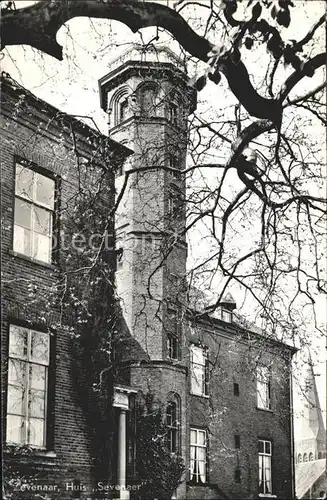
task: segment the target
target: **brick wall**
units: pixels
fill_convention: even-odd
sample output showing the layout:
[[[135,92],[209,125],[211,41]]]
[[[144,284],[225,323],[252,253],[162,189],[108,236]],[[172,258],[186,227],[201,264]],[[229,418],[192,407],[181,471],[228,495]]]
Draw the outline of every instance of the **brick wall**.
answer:
[[[48,417],[52,424],[51,439],[46,450],[34,450],[24,458],[21,451],[14,453],[5,450],[4,463],[8,476],[15,473],[28,480],[28,484],[56,485],[55,491],[48,493],[51,498],[71,498],[79,492],[73,492],[71,483],[75,480],[81,480],[81,485],[88,487],[92,479],[92,438],[93,432],[78,393],[72,362],[73,356],[72,339],[61,316],[60,301],[57,293],[61,275],[60,260],[58,265],[47,265],[13,253],[12,246],[15,159],[24,159],[52,174],[60,181],[60,191],[61,231],[65,226],[63,221],[71,216],[72,198],[79,188],[81,170],[77,167],[81,158],[91,161],[91,165],[100,165],[93,169],[92,176],[103,175],[104,150],[106,157],[107,180],[112,187],[107,203],[108,214],[114,202],[114,165],[126,155],[126,150],[80,123],[71,119],[22,89],[15,90],[8,80],[4,85],[2,96],[1,139],[2,183],[2,268],[3,274],[1,340],[3,367],[2,407],[6,408],[7,357],[9,324],[27,321],[31,328],[49,330],[55,346],[50,360],[49,385],[52,389],[53,414]],[[31,491],[15,489],[12,498],[31,498]],[[112,251],[112,279],[115,265]],[[108,231],[113,233],[113,224]],[[5,432],[5,417],[3,423]]]

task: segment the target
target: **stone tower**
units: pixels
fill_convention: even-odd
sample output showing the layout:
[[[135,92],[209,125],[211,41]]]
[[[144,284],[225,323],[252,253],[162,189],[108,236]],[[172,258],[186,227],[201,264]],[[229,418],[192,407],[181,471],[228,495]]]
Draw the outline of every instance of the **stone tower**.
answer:
[[[153,48],[145,50],[140,46],[134,46],[110,64],[109,73],[99,80],[101,105],[108,115],[109,136],[135,151],[130,160],[125,166],[125,172],[117,172],[116,179],[117,200],[120,200],[116,216],[116,236],[118,253],[117,276],[117,290],[126,324],[130,333],[146,353],[150,360],[181,359],[180,340],[175,338],[182,333],[176,325],[183,299],[186,267],[187,247],[183,231],[185,227],[185,178],[182,172],[185,168],[187,140],[187,117],[196,107],[195,93],[187,86],[187,76],[182,62],[168,49]]]
[[[301,437],[295,442],[296,458],[297,463],[305,462],[325,458],[326,456],[326,433],[318,394],[311,356],[309,356],[308,366],[305,381],[305,402],[303,414],[301,418]]]

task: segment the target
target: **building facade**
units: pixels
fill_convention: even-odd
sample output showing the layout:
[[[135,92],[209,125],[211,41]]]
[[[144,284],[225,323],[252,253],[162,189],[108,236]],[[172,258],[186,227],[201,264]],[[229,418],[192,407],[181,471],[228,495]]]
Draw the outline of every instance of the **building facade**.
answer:
[[[294,494],[292,415],[291,404],[291,360],[294,349],[268,339],[262,334],[241,325],[233,311],[237,305],[229,295],[214,316],[202,315],[185,282],[187,257],[185,204],[186,190],[184,174],[188,139],[187,118],[196,108],[196,96],[187,84],[188,79],[182,62],[166,49],[147,51],[135,47],[111,63],[109,73],[99,80],[101,106],[108,113],[109,136],[135,151],[124,170],[117,173],[116,186],[120,201],[116,221],[117,246],[119,250],[116,279],[125,328],[122,338],[120,381],[126,386],[143,394],[151,394],[166,412],[168,431],[168,445],[173,453],[182,455],[186,469],[181,482],[172,498],[212,499],[229,498],[292,498]],[[133,468],[127,458],[123,481],[133,477]]]
[[[96,218],[99,223],[95,228],[98,232],[102,231],[98,205],[94,213],[82,206],[84,202],[105,203],[108,243],[104,267],[113,283],[115,268],[115,255],[110,238],[114,231],[113,218],[108,218],[108,213],[114,206],[114,172],[129,153],[127,149],[37,98],[8,76],[4,74],[1,80],[1,204],[2,226],[1,238],[2,266],[1,327],[2,380],[3,468],[6,487],[3,498],[67,498],[78,497],[79,489],[90,484],[94,474],[93,451],[95,446],[94,426],[100,424],[91,420],[77,380],[80,376],[80,369],[74,362],[79,354],[77,350],[77,337],[72,334],[78,322],[78,310],[68,306],[65,289],[76,290],[76,297],[80,297],[76,282],[69,283],[75,271],[83,286],[87,277],[77,266],[90,265],[88,260],[99,248],[98,239],[93,241],[77,209],[80,204],[84,217]],[[114,308],[114,288],[107,286],[105,300],[111,315]]]
[[[108,115],[109,139],[98,134],[7,81],[3,95],[4,230],[3,245],[4,291],[2,345],[4,360],[4,434],[6,442],[5,464],[11,474],[21,475],[22,462],[33,468],[35,481],[61,486],[62,492],[47,491],[48,498],[140,498],[137,461],[142,459],[137,450],[133,416],[139,403],[150,395],[157,408],[161,408],[167,431],[166,446],[171,454],[182,458],[185,468],[180,483],[170,497],[179,499],[294,498],[293,448],[291,394],[291,360],[294,349],[272,339],[241,322],[235,313],[236,304],[231,296],[227,296],[214,315],[205,315],[186,284],[186,195],[185,174],[188,137],[187,119],[196,107],[196,94],[190,87],[183,63],[167,49],[143,51],[136,47],[111,63],[108,74],[99,80],[100,104]],[[78,227],[87,221],[90,207],[89,199],[80,201],[81,211],[75,214],[69,199],[90,181],[96,186],[106,184],[101,206],[108,217],[114,205],[114,182],[116,187],[115,231],[112,216],[103,227],[116,237],[116,251],[105,255],[111,284],[116,268],[116,291],[119,298],[118,321],[115,325],[115,345],[101,345],[101,351],[116,353],[103,373],[114,372],[112,392],[106,400],[113,403],[112,421],[106,423],[108,432],[113,434],[109,448],[102,451],[110,456],[103,485],[117,486],[117,490],[93,486],[98,484],[94,451],[101,449],[101,438],[93,444],[101,423],[93,418],[92,404],[79,399],[76,378],[85,381],[85,372],[92,375],[92,367],[83,366],[74,378],[72,363],[77,354],[70,348],[71,337],[83,330],[83,322],[91,322],[74,302],[75,315],[67,319],[61,315],[63,276],[73,276],[77,264],[65,271],[65,266],[72,258],[60,241],[50,254],[51,222],[57,213],[67,222],[68,234],[76,234]],[[94,309],[92,329],[106,333],[102,316],[118,315],[113,303],[113,290],[109,286],[102,295],[104,303]],[[18,216],[24,202],[31,214],[38,212],[49,222],[37,230],[38,219],[30,214],[30,226]],[[18,366],[22,370],[38,370],[38,377],[22,375],[22,381],[17,381]],[[13,498],[31,498],[31,493],[17,489],[12,492]],[[33,410],[26,394],[33,394],[38,402]],[[48,199],[43,199],[37,188],[44,185]],[[53,301],[44,301],[49,289],[54,290]],[[42,345],[32,348],[37,337]],[[92,340],[83,344],[92,350]],[[95,164],[90,173],[86,167]]]

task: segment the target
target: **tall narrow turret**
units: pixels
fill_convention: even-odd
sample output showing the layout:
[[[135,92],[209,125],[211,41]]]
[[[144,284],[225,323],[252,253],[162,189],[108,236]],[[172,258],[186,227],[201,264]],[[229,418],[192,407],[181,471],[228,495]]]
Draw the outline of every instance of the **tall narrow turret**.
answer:
[[[187,76],[182,62],[168,49],[153,48],[145,50],[139,46],[134,46],[110,64],[108,74],[99,81],[102,108],[108,113],[109,136],[129,147],[135,152],[124,172],[117,172],[116,184],[117,199],[122,196],[116,216],[116,228],[117,246],[120,251],[117,274],[117,290],[126,322],[131,334],[148,354],[151,360],[162,360],[172,357],[178,360],[180,356],[178,342],[169,338],[171,327],[166,326],[176,320],[182,300],[186,267],[187,247],[183,233],[185,226],[185,180],[182,172],[185,168],[187,140],[187,117],[195,108],[195,94],[187,85]]]

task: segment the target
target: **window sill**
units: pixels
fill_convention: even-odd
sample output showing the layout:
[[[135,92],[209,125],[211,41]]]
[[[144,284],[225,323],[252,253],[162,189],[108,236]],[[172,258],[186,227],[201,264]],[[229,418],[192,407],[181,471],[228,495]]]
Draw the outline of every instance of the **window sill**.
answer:
[[[258,497],[259,496],[261,498],[277,498],[277,496],[272,494],[268,494],[267,492],[267,494],[259,493]]]
[[[39,265],[48,269],[56,270],[58,269],[58,265],[51,264],[44,262],[14,251],[12,250],[8,250],[8,254],[12,256],[28,262],[35,263],[33,264]]]
[[[273,413],[273,410],[269,408],[262,408],[257,406],[256,409],[260,411],[268,412],[269,413]]]
[[[193,393],[190,390],[190,395],[192,396],[201,397],[199,398],[209,399],[210,396],[208,395],[203,394],[199,394]]]
[[[20,448],[16,445],[7,444],[5,450],[4,448],[4,453],[8,455],[17,456],[33,457],[48,458],[53,459],[57,458],[57,454],[52,450],[48,450],[40,448],[24,448],[24,446],[21,446]]]

